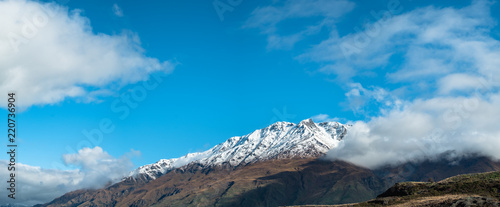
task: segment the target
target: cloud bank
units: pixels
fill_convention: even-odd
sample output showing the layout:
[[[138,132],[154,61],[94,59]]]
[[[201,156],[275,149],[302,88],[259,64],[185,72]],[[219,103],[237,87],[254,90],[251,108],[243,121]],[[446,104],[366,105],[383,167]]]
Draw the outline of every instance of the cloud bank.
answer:
[[[327,156],[332,159],[346,160],[356,164],[370,168],[376,168],[386,165],[394,165],[409,162],[417,162],[442,158],[446,158],[451,161],[473,155],[483,155],[496,160],[500,160],[500,152],[498,148],[500,144],[500,130],[498,126],[500,114],[500,93],[485,98],[473,97],[460,97],[438,98],[423,100],[417,100],[406,104],[402,110],[394,110],[382,116],[376,117],[367,122],[359,121],[354,124],[338,148],[331,150]]]
[[[172,63],[167,61],[161,61],[155,58],[147,57],[144,50],[141,46],[138,36],[130,32],[116,35],[110,35],[93,32],[89,19],[81,15],[81,10],[71,10],[53,3],[45,3],[26,0],[1,0],[0,5],[0,67],[0,93],[5,94],[10,91],[17,92],[18,99],[17,103],[22,107],[28,107],[34,105],[54,104],[70,98],[86,101],[92,101],[101,96],[109,95],[124,85],[147,80],[150,74],[156,72],[170,73],[174,67]]]
[[[81,189],[90,189],[100,188],[112,182],[118,181],[129,173],[133,167],[130,156],[123,156],[119,158],[114,158],[98,146],[92,149],[86,148],[79,150],[77,154],[69,154],[63,155],[63,159],[66,164],[77,167],[79,169],[72,170],[43,169],[43,168],[31,166],[20,163],[16,163],[16,195],[15,204],[31,205],[45,203],[70,191]],[[8,192],[5,188],[1,188],[0,192],[3,195],[0,199],[0,203],[4,204],[13,203],[13,200],[7,197]],[[7,181],[11,173],[6,170],[0,170],[0,178]],[[7,169],[8,161],[4,160],[0,160],[0,168]],[[131,154],[138,154],[135,150]]]

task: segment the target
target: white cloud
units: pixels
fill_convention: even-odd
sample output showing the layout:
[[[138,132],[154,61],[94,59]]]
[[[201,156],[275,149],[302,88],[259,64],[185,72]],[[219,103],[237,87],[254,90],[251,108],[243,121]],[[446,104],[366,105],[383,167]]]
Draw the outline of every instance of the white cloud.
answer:
[[[462,8],[447,7],[441,8],[430,6],[404,12],[405,7],[404,2],[394,0],[388,2],[384,18],[379,18],[384,11],[372,11],[365,15],[369,21],[363,25],[353,25],[356,32],[339,35],[346,32],[339,32],[335,26],[337,19],[352,10],[355,5],[348,1],[332,1],[328,3],[319,1],[289,1],[285,3],[279,2],[272,5],[255,9],[244,27],[259,28],[262,33],[267,35],[268,47],[272,49],[281,48],[290,48],[297,42],[322,29],[328,29],[331,35],[298,57],[302,61],[311,61],[320,64],[319,72],[329,74],[334,74],[341,83],[353,83],[356,77],[385,79],[389,83],[398,84],[405,83],[404,87],[414,93],[435,93],[441,95],[467,89],[451,85],[450,79],[443,79],[451,73],[466,74],[479,80],[491,77],[498,79],[500,75],[500,42],[490,35],[492,28],[496,26],[496,22],[491,16],[490,8],[493,3],[487,0],[474,0],[470,6]],[[286,22],[315,16],[317,21],[306,21],[302,24],[297,24],[296,28],[305,28],[291,33],[279,25]],[[453,88],[438,88],[440,87],[455,87]],[[295,8],[309,8],[300,10]]]
[[[431,6],[417,9],[398,15],[389,15],[389,18],[384,18],[365,25],[361,31],[340,36],[335,29],[331,31],[331,36],[314,47],[309,51],[299,56],[301,60],[313,61],[322,64],[321,72],[337,75],[338,79],[348,83],[357,76],[386,78],[388,82],[397,83],[415,84],[411,89],[419,90],[418,84],[425,82],[436,87],[451,87],[449,84],[436,85],[437,81],[451,73],[467,73],[472,76],[482,79],[489,77],[500,77],[500,42],[490,36],[491,30],[496,24],[490,14],[491,2],[484,0],[475,0],[471,5],[464,8],[438,8]],[[456,88],[435,88],[437,93],[453,92]]]
[[[496,150],[500,143],[500,130],[498,126],[500,119],[500,95],[496,94],[486,98],[476,97],[435,98],[424,100],[417,100],[411,103],[407,103],[401,110],[397,109],[391,111],[385,115],[376,117],[367,122],[359,121],[355,123],[338,148],[331,150],[328,155],[329,158],[346,160],[356,164],[370,168],[376,168],[380,166],[410,162],[418,162],[427,159],[435,159],[446,153],[451,160],[474,154],[487,156],[497,160],[500,160],[500,151]]]
[[[113,157],[99,147],[96,147],[92,149],[88,148],[84,148],[78,151],[78,154],[69,154],[63,155],[63,159],[66,164],[80,167],[81,171],[84,175],[83,179],[87,181],[86,183],[82,183],[81,188],[94,188],[123,177],[126,173],[130,171],[133,165],[127,157],[124,157],[117,159]]]
[[[70,191],[87,188],[100,188],[112,182],[118,181],[129,173],[133,166],[130,157],[124,156],[117,158],[111,156],[99,147],[92,148],[94,149],[86,148],[79,150],[77,154],[69,154],[62,157],[67,164],[73,165],[79,168],[74,170],[43,169],[43,168],[31,166],[20,163],[16,163],[16,204],[31,205],[45,203]],[[8,192],[5,188],[1,188],[0,192],[3,195],[0,199],[1,204],[13,203],[11,199],[7,197]],[[5,181],[8,180],[10,173],[6,170],[0,170],[0,178]],[[6,169],[9,162],[5,160],[0,160],[0,168]],[[132,150],[130,154],[137,154],[137,151]]]
[[[115,3],[114,5],[113,3],[112,9],[113,13],[117,16],[119,17],[123,17],[124,15],[122,9]]]
[[[148,79],[150,74],[156,72],[170,73],[174,67],[172,63],[167,61],[163,62],[154,58],[147,57],[143,48],[141,48],[139,38],[129,31],[119,35],[110,35],[93,32],[90,24],[90,20],[82,16],[78,10],[69,11],[64,7],[51,3],[44,3],[27,0],[5,0],[0,2],[0,52],[0,93],[5,94],[8,90],[17,92],[18,99],[17,103],[23,107],[57,103],[69,98],[95,100],[91,96],[97,94],[103,95],[116,90],[125,85]]]
[[[267,36],[268,46],[269,49],[291,49],[295,44],[309,35],[318,33],[324,26],[332,26],[336,21],[336,19],[349,12],[355,7],[355,3],[345,0],[292,0],[290,1],[280,1],[270,6],[260,7],[254,10],[244,26],[247,28],[258,28],[261,32]],[[299,31],[286,34],[278,29],[281,24],[289,20],[314,18],[315,17],[321,17],[320,20],[314,21],[314,23],[303,28],[300,28]]]
[[[352,83],[348,85],[350,89],[345,95],[347,98],[347,102],[345,103],[351,110],[357,114],[361,114],[370,115],[365,113],[371,111],[366,107],[376,107],[380,109],[383,114],[386,109],[399,108],[403,102],[391,93],[382,88],[378,87],[371,87],[367,89],[363,87],[360,83]]]
[[[439,80],[438,84],[439,92],[442,94],[448,94],[455,91],[462,91],[469,92],[478,88],[487,88],[492,87],[492,82],[485,79],[486,78],[460,73],[451,74],[444,77]]]

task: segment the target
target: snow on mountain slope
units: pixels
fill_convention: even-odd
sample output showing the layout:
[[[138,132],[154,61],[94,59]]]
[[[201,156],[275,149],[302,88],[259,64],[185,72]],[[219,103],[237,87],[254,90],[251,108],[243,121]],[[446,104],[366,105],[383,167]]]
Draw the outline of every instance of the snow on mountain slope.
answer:
[[[181,167],[190,163],[198,163],[204,166],[212,166],[227,163],[233,166],[254,162],[261,160],[290,158],[295,157],[300,157],[304,158],[321,156],[338,145],[339,141],[344,137],[347,131],[347,125],[343,125],[337,122],[331,122],[315,123],[310,119],[306,119],[297,124],[286,122],[277,122],[265,128],[257,130],[247,135],[232,137],[226,141],[204,152],[190,153],[180,158],[168,159],[163,159],[155,163],[143,166],[131,172],[129,176],[144,175],[152,179],[154,179],[168,172],[173,169]]]

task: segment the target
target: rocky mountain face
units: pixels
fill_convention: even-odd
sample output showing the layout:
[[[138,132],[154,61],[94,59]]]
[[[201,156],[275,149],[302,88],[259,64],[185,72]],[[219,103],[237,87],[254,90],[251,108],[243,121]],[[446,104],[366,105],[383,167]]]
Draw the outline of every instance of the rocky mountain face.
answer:
[[[417,163],[409,163],[398,166],[390,166],[376,170],[371,170],[341,161],[322,160],[321,156],[329,150],[335,148],[344,138],[350,127],[334,122],[315,123],[311,120],[304,120],[298,124],[279,122],[244,136],[234,137],[204,152],[192,153],[180,158],[164,160],[138,168],[120,182],[102,189],[92,190],[80,190],[68,193],[49,203],[38,206],[275,206],[309,204],[334,204],[360,202],[375,198],[395,183],[408,180],[425,181],[429,179],[439,180],[456,174],[500,170],[500,164],[483,157],[469,158],[450,164],[448,160]]]
[[[223,164],[228,164],[234,166],[273,159],[302,158],[306,158],[319,157],[338,145],[347,132],[348,126],[335,122],[325,122],[316,124],[310,118],[297,124],[286,122],[277,122],[265,128],[257,130],[247,135],[232,137],[226,141],[204,152],[190,153],[180,158],[168,159],[163,159],[155,163],[140,167],[131,173],[130,176],[135,177],[144,177],[148,179],[154,179],[174,169],[194,163],[207,167],[215,166]]]
[[[51,202],[43,206],[273,206],[286,205],[294,203],[298,204],[315,203],[319,201],[323,203],[336,203],[361,201],[375,197],[377,193],[385,190],[385,185],[372,171],[343,162],[331,162],[317,161],[313,159],[281,159],[253,163],[233,169],[226,166],[218,166],[205,168],[195,165],[191,165],[183,169],[176,169],[154,180],[143,185],[136,185],[133,180],[127,180],[104,189],[75,191]]]

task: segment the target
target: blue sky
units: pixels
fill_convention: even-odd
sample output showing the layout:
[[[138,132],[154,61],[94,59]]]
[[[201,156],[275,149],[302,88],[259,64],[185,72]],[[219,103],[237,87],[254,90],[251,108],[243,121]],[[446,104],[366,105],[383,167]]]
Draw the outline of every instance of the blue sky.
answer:
[[[358,76],[349,81],[341,80],[335,75],[317,71],[326,64],[300,57],[329,36],[330,28],[326,27],[314,34],[305,37],[292,46],[277,48],[270,47],[265,32],[256,28],[248,28],[248,22],[254,10],[271,5],[284,5],[280,3],[243,1],[232,10],[224,12],[222,22],[211,2],[161,1],[142,3],[127,1],[108,2],[96,1],[70,1],[65,5],[70,10],[79,10],[81,16],[87,18],[94,34],[102,33],[111,35],[126,32],[134,33],[139,37],[145,55],[163,61],[174,61],[178,63],[173,72],[155,89],[147,92],[147,98],[122,121],[110,108],[115,96],[98,97],[99,101],[89,102],[68,98],[56,103],[31,106],[20,114],[21,162],[31,165],[49,167],[55,159],[61,162],[61,154],[69,153],[68,146],[76,151],[80,141],[86,137],[80,131],[97,128],[101,119],[110,118],[116,126],[115,132],[105,135],[100,146],[114,156],[119,156],[133,149],[140,151],[142,155],[134,160],[136,166],[154,162],[161,158],[179,157],[188,152],[204,150],[230,137],[245,134],[279,120],[295,122],[320,114],[327,114],[344,122],[348,120],[363,120],[379,112],[376,104],[365,106],[367,111],[359,112],[351,109],[345,94],[351,82],[359,82],[366,86],[380,86],[389,90],[395,89],[407,83],[389,83],[384,76],[385,70],[396,67],[400,57],[394,57],[394,61],[371,74]],[[362,28],[365,21],[376,21],[369,12],[387,9],[388,2],[359,1],[353,2],[349,11],[334,19],[336,29],[340,35],[355,33],[356,28]],[[282,35],[294,34],[316,23],[323,17],[313,17],[290,19],[279,23],[275,34]],[[401,13],[430,5],[430,1],[400,1]],[[461,7],[470,5],[470,0],[432,4],[437,7]],[[126,85],[114,92],[120,95],[139,83]],[[122,10],[123,16],[117,16],[112,9],[115,4]],[[496,26],[491,34],[499,34]],[[411,99],[414,95],[401,94]]]
[[[0,59],[3,81],[0,91],[16,90],[23,111],[18,114],[19,162],[49,169],[64,163],[63,154],[75,154],[84,147],[95,147],[81,131],[97,129],[103,119],[111,121],[114,128],[111,133],[103,133],[103,139],[96,144],[113,157],[131,157],[134,167],[155,162],[160,159],[178,157],[190,152],[205,150],[233,136],[243,135],[278,121],[298,122],[313,117],[318,121],[333,120],[350,123],[389,119],[395,111],[404,111],[423,102],[443,98],[463,98],[478,97],[490,104],[497,91],[495,58],[499,55],[500,30],[497,25],[500,8],[498,3],[487,1],[349,1],[345,0],[243,1],[231,5],[226,1],[86,1],[70,0],[49,4],[27,1],[36,11],[37,5],[48,5],[49,11],[56,11],[29,41],[20,43],[9,59]],[[163,79],[154,89],[146,90],[146,95],[129,114],[121,118],[123,111],[113,110],[113,103],[145,83],[155,83],[154,75]],[[220,16],[213,2],[220,2],[230,8]],[[395,10],[385,19],[379,19],[372,14],[389,11],[393,6]],[[478,83],[487,82],[488,92],[477,94]],[[27,10],[13,14],[20,17],[34,15]],[[0,54],[7,54],[10,39],[5,39],[7,34],[2,37],[7,49]],[[357,37],[369,33],[373,35],[355,43]],[[22,27],[11,25],[14,32],[23,33]],[[1,1],[6,9],[10,3],[16,6],[12,1]],[[76,169],[79,163],[61,168]],[[2,104],[1,113],[5,116],[7,112]]]

